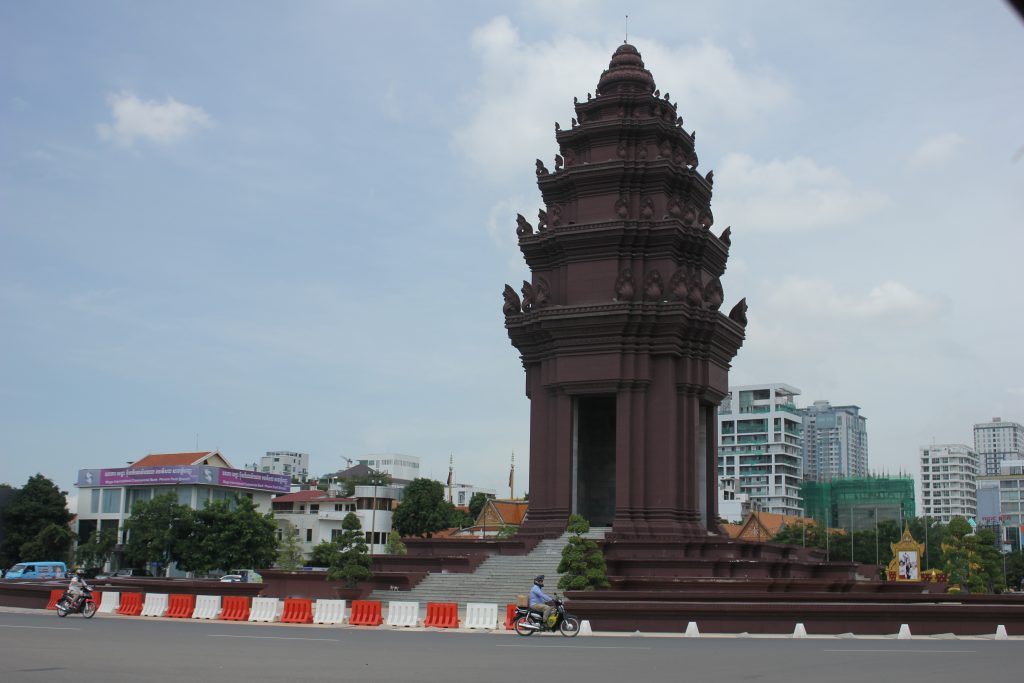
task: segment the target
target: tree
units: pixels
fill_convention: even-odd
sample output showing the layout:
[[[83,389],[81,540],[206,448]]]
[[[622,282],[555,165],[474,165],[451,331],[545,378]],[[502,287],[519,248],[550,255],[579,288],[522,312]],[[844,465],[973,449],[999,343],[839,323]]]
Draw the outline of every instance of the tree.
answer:
[[[449,519],[447,527],[464,528],[473,526],[475,522],[475,518],[468,513],[456,507],[450,503],[446,503],[449,509]]]
[[[424,478],[416,478],[406,487],[403,501],[394,511],[392,525],[403,536],[411,536],[430,537],[434,532],[448,528],[451,520],[451,504],[444,500],[444,488],[440,482]]]
[[[201,510],[195,512],[194,533],[181,557],[181,567],[194,571],[209,571],[213,569],[254,568],[270,567],[276,558],[276,525],[271,514],[260,514],[251,498],[237,495],[231,500],[220,500],[209,503]]]
[[[322,541],[313,548],[311,556],[311,566],[318,567],[329,567],[334,557],[340,550],[337,543],[326,541]]]
[[[596,542],[583,536],[590,528],[589,522],[581,516],[575,514],[570,516],[567,529],[572,535],[562,553],[562,558],[557,569],[561,576],[558,587],[564,590],[580,590],[591,591],[596,589],[609,587],[606,564],[601,550]]]
[[[518,532],[519,528],[518,526],[510,525],[505,525],[500,527],[496,533],[496,538],[508,538],[514,536]]]
[[[300,546],[298,529],[291,523],[287,522],[277,546],[276,566],[281,569],[288,570],[294,570],[300,568],[304,563],[304,556]]]
[[[333,558],[327,573],[327,579],[333,581],[343,581],[348,588],[354,588],[358,582],[368,579],[372,574],[370,568],[372,563],[358,517],[353,513],[348,513],[342,521],[343,532],[337,542],[338,551]]]
[[[945,569],[949,585],[960,590],[966,589],[970,592],[984,592],[986,587],[980,571],[981,567],[981,559],[977,552],[973,542],[968,539],[972,529],[964,517],[953,517],[947,526],[946,542],[942,546]]]
[[[85,567],[102,567],[107,561],[115,548],[117,540],[116,531],[112,529],[95,529],[86,541],[78,546],[76,554],[77,563]]]
[[[152,563],[165,567],[182,559],[183,553],[188,552],[190,557],[185,561],[186,566],[192,558],[192,548],[199,539],[192,538],[195,527],[193,509],[178,503],[176,493],[170,492],[147,500],[136,501],[125,525],[127,531],[125,554],[129,562],[139,566]]]
[[[985,591],[991,593],[1002,593],[1006,588],[1006,582],[1003,572],[1002,557],[995,532],[990,528],[979,529],[976,534],[968,538],[978,558],[979,567],[977,573],[983,583]]]
[[[387,542],[385,546],[385,550],[388,554],[397,555],[407,555],[407,550],[406,545],[401,541],[401,536],[397,530],[393,530],[389,533]]]
[[[474,521],[478,518],[487,501],[487,500],[496,498],[493,494],[489,494],[481,492],[476,492],[472,496],[468,505],[469,513]]]
[[[1005,555],[1007,583],[1009,588],[1016,590],[1024,590],[1024,556],[1021,552],[1017,551]]]
[[[52,481],[40,474],[30,477],[25,485],[16,491],[10,501],[0,511],[0,524],[6,532],[0,551],[0,565],[8,567],[22,560],[55,560],[58,558],[23,554],[22,548],[28,543],[37,539],[40,533],[51,525],[67,528],[72,516],[66,506],[66,492],[61,491]],[[32,545],[27,548],[33,552],[40,550],[50,551],[51,547]],[[52,541],[57,540],[58,534],[50,532],[47,537]],[[66,557],[67,546],[62,549]]]
[[[23,544],[20,549],[23,558],[47,558],[57,561],[67,561],[74,536],[73,532],[65,525],[51,523],[44,528],[32,539]]]

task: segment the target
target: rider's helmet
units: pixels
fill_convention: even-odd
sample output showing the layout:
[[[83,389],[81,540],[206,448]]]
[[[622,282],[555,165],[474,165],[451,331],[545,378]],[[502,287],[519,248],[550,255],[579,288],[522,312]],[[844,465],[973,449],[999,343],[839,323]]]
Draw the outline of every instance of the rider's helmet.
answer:
[[[539,575],[534,579],[534,583],[539,586],[543,586],[545,577],[544,575]]]
[[[80,578],[84,578],[85,574],[86,573],[84,569],[80,568],[79,568],[75,570],[75,574]]]

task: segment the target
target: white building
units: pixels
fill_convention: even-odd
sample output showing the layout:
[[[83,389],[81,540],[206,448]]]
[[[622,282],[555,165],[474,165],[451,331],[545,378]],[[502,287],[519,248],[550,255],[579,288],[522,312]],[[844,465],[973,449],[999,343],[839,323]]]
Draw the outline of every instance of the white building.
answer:
[[[383,554],[392,523],[393,509],[400,497],[400,489],[392,486],[369,486],[356,486],[353,497],[340,497],[334,494],[317,490],[300,491],[275,498],[273,502],[273,513],[278,525],[278,538],[282,537],[291,526],[298,531],[300,548],[308,560],[314,547],[323,542],[336,542],[343,531],[342,522],[347,514],[354,512],[359,519],[371,554]]]
[[[823,482],[842,477],[864,477],[868,475],[868,447],[866,418],[860,415],[860,407],[852,405],[832,406],[827,400],[817,400],[813,405],[799,410],[802,416],[804,477],[808,480]]]
[[[1000,417],[996,417],[987,423],[974,424],[974,449],[981,461],[981,474],[988,475],[999,475],[1001,471],[1000,464],[1005,460],[1016,460],[1024,458],[1024,427],[1019,423],[1004,421]]]
[[[961,444],[946,444],[920,447],[922,499],[922,514],[946,524],[955,516],[973,518],[977,517],[977,480],[979,468],[978,454],[968,446]]]
[[[366,466],[378,472],[388,473],[394,482],[404,484],[420,477],[420,457],[401,454],[371,454],[358,459],[358,463]]]
[[[309,474],[309,454],[289,451],[271,451],[261,458],[258,471],[286,475],[300,481],[307,481]]]
[[[195,509],[202,509],[208,502],[229,499],[238,494],[250,497],[260,512],[270,512],[273,495],[289,491],[290,478],[282,475],[234,469],[224,456],[215,451],[165,454],[150,454],[127,467],[120,468],[79,470],[76,486],[79,490],[77,517],[75,521],[79,542],[86,541],[94,530],[114,530],[121,545],[125,542],[124,527],[135,502],[172,492],[179,503]],[[120,559],[116,552],[112,564],[119,566]]]
[[[468,506],[473,496],[477,493],[481,493],[486,494],[492,497],[496,497],[496,493],[494,489],[481,487],[470,484],[453,483],[451,487],[451,501],[455,506],[462,507]],[[445,487],[445,492],[446,500],[449,493],[448,487]]]
[[[718,489],[718,517],[732,523],[741,523],[751,511],[751,507],[748,494],[737,492],[738,482],[737,477],[720,477]]]
[[[760,510],[791,516],[803,516],[799,492],[803,473],[802,438],[802,418],[794,403],[794,397],[800,394],[799,389],[783,383],[732,387],[718,409],[719,431],[718,479],[735,478],[739,481],[734,493],[748,495],[750,503]]]

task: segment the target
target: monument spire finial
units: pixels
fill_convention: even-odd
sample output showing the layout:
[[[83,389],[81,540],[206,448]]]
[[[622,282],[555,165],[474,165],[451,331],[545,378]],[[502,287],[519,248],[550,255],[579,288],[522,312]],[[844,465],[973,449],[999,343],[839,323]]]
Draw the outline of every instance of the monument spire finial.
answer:
[[[625,36],[624,43],[628,44],[628,19],[629,17],[627,13],[625,16]]]

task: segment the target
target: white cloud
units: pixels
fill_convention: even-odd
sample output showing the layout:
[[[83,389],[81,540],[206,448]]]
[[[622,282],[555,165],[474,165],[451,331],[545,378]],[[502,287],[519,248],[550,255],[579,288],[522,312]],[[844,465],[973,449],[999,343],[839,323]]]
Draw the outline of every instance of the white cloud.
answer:
[[[824,280],[791,277],[769,287],[766,303],[779,310],[785,310],[790,317],[803,316],[818,319],[845,319],[859,322],[881,320],[888,324],[895,319],[914,321],[932,319],[944,311],[946,303],[938,297],[918,292],[899,282],[890,280],[878,284],[865,293],[844,294],[837,291],[833,284]]]
[[[954,159],[956,153],[964,141],[962,137],[955,133],[945,133],[929,139],[920,145],[911,156],[908,163],[913,168],[939,167]]]
[[[567,127],[573,114],[570,98],[574,93],[581,98],[593,91],[617,44],[610,42],[587,41],[571,35],[560,35],[548,42],[526,43],[508,17],[499,16],[472,32],[471,43],[480,60],[480,74],[476,91],[472,94],[470,119],[454,133],[453,143],[458,152],[494,180],[516,179],[529,172],[532,158],[550,159],[555,152],[553,123],[557,120]],[[741,122],[784,105],[791,98],[789,85],[768,72],[744,72],[729,51],[710,41],[673,48],[639,37],[632,41],[642,52],[646,67],[653,72],[662,92],[670,91],[679,104],[688,129],[712,122]]]
[[[146,140],[159,144],[169,144],[182,140],[200,128],[208,128],[212,120],[202,108],[182,103],[170,97],[163,104],[153,100],[143,101],[128,91],[110,95],[107,99],[114,120],[112,124],[97,124],[97,131],[101,139],[109,141],[121,147],[130,147],[138,140]]]
[[[838,169],[821,166],[812,159],[804,157],[759,163],[746,154],[728,154],[715,172],[716,187],[722,188],[713,205],[717,216],[727,223],[740,226],[745,230],[790,231],[818,228],[853,221],[880,208],[888,202],[885,195],[879,192],[858,190]]]

